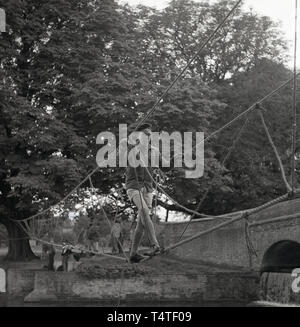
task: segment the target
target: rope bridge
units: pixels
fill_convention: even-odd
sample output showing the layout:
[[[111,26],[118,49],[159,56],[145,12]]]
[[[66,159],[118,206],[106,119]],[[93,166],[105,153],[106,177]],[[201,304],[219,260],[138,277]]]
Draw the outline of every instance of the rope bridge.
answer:
[[[217,230],[241,220],[245,220],[245,237],[249,254],[255,254],[255,250],[251,242],[249,234],[249,228],[251,225],[248,220],[250,216],[289,198],[291,194],[299,194],[300,190],[294,187],[294,172],[292,172],[292,186],[288,183],[282,163],[279,154],[270,134],[262,112],[261,105],[271,97],[276,94],[293,81],[294,83],[294,106],[295,102],[296,81],[300,74],[294,70],[294,76],[290,79],[283,83],[228,122],[206,137],[203,142],[208,140],[214,137],[240,120],[245,117],[243,125],[237,132],[227,153],[223,159],[221,164],[225,165],[236,147],[244,132],[250,119],[249,114],[256,109],[259,109],[258,113],[267,137],[273,150],[279,165],[283,181],[287,189],[287,193],[269,202],[255,208],[217,216],[206,215],[199,212],[210,191],[212,186],[208,187],[194,211],[179,203],[168,194],[160,184],[158,178],[155,179],[146,167],[145,168],[156,188],[156,200],[159,191],[163,194],[173,203],[178,207],[191,214],[190,218],[183,230],[178,241],[164,249],[161,253],[167,252]],[[92,177],[99,171],[99,164],[72,190],[61,200],[56,204],[23,220],[12,220],[16,223],[27,233],[28,237],[41,243],[63,249],[64,237],[64,229],[68,224],[73,227],[80,222],[80,218],[72,220],[54,212],[61,210],[67,203],[69,199],[75,201],[77,206],[85,208],[84,196],[81,200],[78,194],[79,190],[85,189],[92,202],[93,211],[97,207],[101,212],[107,226],[112,234],[113,221],[114,223],[119,213],[117,209],[113,219],[108,216],[105,209],[104,198],[98,194],[98,189],[93,185]],[[203,49],[212,41],[214,37],[242,2],[242,0],[239,0],[228,13],[207,39],[203,43],[198,50],[186,65],[158,99],[153,106],[136,124],[135,131],[155,112],[164,98],[188,69]],[[214,219],[222,219],[226,218],[226,220],[206,230],[185,239],[182,239],[191,222],[196,216]],[[110,257],[129,262],[126,252],[122,244],[118,240],[123,256],[116,256],[100,251],[91,250],[83,243],[81,247],[77,246],[72,247],[72,251],[76,253],[87,253]],[[79,229],[75,234],[74,245],[84,241],[80,240],[87,226],[83,226],[82,230]],[[120,193],[124,190],[120,189],[117,192],[117,208],[121,198]],[[295,138],[295,124],[293,127],[293,141]],[[109,194],[116,193],[116,190],[112,190]],[[214,176],[213,181],[218,177]],[[117,152],[118,148],[113,151]],[[172,159],[176,158],[175,154]],[[87,183],[88,187],[84,188]],[[152,257],[147,258],[149,261]]]

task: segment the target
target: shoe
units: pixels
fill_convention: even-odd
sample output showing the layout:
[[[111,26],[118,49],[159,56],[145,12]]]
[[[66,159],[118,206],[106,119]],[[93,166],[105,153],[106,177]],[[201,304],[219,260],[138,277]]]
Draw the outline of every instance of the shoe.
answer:
[[[72,245],[66,244],[64,246],[63,244],[62,251],[61,255],[63,255],[61,256],[68,255],[72,254],[72,251],[74,247]]]
[[[137,263],[146,258],[146,257],[137,253],[134,255],[130,256],[130,262],[133,263]]]
[[[82,255],[78,253],[74,253],[73,256],[76,262],[79,262],[82,256]]]
[[[152,250],[143,254],[149,256],[153,256],[157,255],[157,254],[162,252],[162,248],[158,245],[154,245],[150,247],[151,249]]]

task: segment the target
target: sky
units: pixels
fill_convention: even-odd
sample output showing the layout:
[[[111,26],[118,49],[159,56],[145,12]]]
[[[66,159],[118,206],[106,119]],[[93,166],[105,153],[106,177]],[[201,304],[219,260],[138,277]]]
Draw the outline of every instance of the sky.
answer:
[[[290,52],[291,57],[294,51],[294,30],[295,4],[295,0],[244,0],[246,8],[251,8],[257,12],[263,15],[269,16],[275,20],[281,22],[282,29],[286,36],[287,40],[289,40]],[[169,0],[121,0],[122,3],[126,2],[133,6],[136,5],[141,4],[153,7],[158,9],[162,9],[168,4]],[[297,49],[298,55],[300,59],[300,40],[299,38]],[[300,12],[300,2],[298,5],[298,15]],[[298,23],[298,28],[300,23],[300,16],[299,14]],[[300,68],[300,60],[299,58],[297,65]],[[290,65],[293,66],[293,60],[291,59]],[[201,2],[201,0],[193,0],[197,2]],[[214,2],[214,0],[210,0],[210,2]]]

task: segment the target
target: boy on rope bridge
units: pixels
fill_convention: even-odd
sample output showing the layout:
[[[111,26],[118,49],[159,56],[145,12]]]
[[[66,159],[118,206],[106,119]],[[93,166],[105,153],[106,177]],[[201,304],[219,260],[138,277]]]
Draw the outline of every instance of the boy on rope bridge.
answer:
[[[162,251],[157,239],[153,223],[150,216],[152,206],[153,194],[153,185],[151,177],[153,173],[153,168],[149,167],[144,167],[140,165],[136,167],[131,166],[129,161],[129,165],[126,169],[126,183],[125,183],[127,194],[131,202],[135,204],[138,210],[137,222],[133,237],[130,253],[130,261],[133,263],[137,263],[147,257],[138,253],[138,249],[145,230],[150,242],[151,251],[147,255],[154,255]],[[149,144],[149,138],[151,134],[151,124],[143,124],[135,131],[140,133],[141,137],[147,136],[147,141]],[[159,150],[151,146],[151,150],[157,151]],[[148,176],[150,172],[151,176]]]

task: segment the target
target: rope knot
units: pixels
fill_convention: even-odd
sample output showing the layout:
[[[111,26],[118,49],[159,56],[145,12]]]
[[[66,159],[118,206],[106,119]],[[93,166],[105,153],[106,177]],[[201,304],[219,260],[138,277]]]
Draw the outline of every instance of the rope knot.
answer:
[[[294,190],[292,190],[288,192],[288,200],[292,200],[294,198],[295,194]]]
[[[63,256],[72,254],[72,251],[74,248],[75,247],[69,244],[63,244],[62,251],[61,255]]]
[[[242,218],[245,219],[246,222],[249,223],[249,218],[250,214],[247,212],[246,212],[242,214]]]
[[[255,104],[255,109],[256,109],[261,112],[263,112],[261,113],[268,111],[261,105],[262,104],[258,102],[258,103]]]
[[[249,216],[250,216],[249,212],[245,212],[243,215],[243,217],[245,221],[245,239],[248,252],[250,260],[251,260],[251,256],[253,255],[256,257],[258,257],[258,255],[255,249],[252,241],[250,235],[250,227]]]

